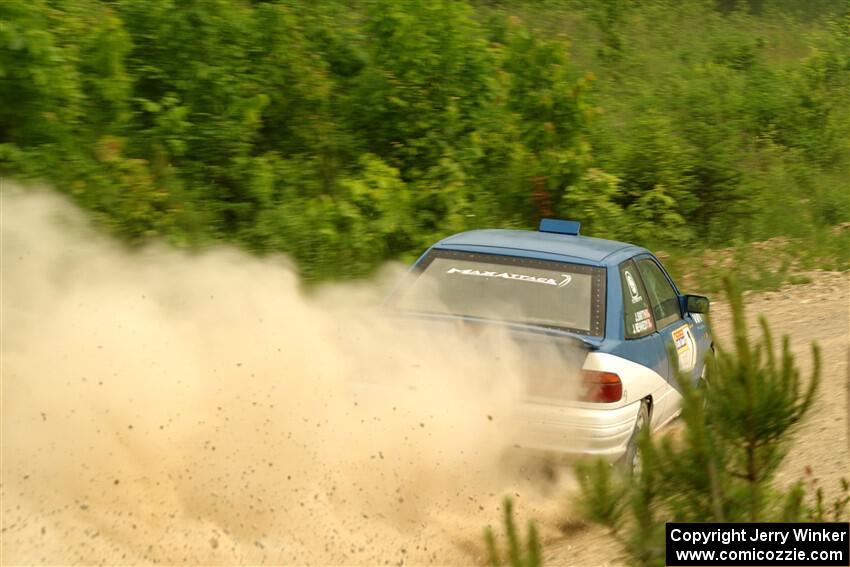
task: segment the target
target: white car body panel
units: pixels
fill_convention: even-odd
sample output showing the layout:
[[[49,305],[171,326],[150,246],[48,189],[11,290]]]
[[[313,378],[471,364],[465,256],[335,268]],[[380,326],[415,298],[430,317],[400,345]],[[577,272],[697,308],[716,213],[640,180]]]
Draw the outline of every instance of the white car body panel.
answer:
[[[623,384],[623,396],[620,401],[612,403],[599,403],[561,400],[554,398],[535,396],[526,399],[519,413],[520,422],[518,444],[522,449],[546,453],[562,457],[599,456],[613,461],[621,457],[625,452],[633,432],[642,400],[649,397],[653,400],[650,427],[655,431],[673,418],[679,411],[681,397],[664,378],[649,368],[609,353],[589,352],[583,366],[584,370],[613,372],[619,375]]]

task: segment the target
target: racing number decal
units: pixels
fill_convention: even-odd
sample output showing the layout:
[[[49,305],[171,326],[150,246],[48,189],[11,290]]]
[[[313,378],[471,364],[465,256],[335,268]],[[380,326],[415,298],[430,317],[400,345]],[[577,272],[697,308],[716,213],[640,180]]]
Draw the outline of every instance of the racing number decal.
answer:
[[[674,330],[672,336],[678,357],[678,366],[680,371],[685,372],[689,372],[693,370],[695,366],[697,357],[697,351],[696,342],[691,331],[690,325],[686,324]]]

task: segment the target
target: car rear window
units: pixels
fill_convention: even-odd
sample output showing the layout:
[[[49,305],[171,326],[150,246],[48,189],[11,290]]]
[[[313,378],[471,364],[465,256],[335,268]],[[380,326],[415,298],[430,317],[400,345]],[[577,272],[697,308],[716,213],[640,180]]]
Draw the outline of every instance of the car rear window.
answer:
[[[561,329],[584,335],[599,336],[604,335],[605,285],[605,268],[560,262],[487,254],[440,250],[433,250],[420,264],[414,274],[415,279],[398,292],[391,304],[404,311],[458,315],[536,325]]]

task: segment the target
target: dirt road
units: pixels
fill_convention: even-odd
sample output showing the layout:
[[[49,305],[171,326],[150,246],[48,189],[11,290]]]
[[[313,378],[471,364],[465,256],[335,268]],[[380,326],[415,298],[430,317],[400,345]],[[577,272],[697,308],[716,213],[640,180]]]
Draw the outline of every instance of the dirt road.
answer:
[[[789,334],[795,359],[805,378],[810,375],[812,367],[811,342],[817,340],[822,350],[822,382],[816,404],[807,420],[797,434],[795,442],[777,478],[779,485],[786,485],[804,477],[807,470],[828,495],[837,493],[839,478],[850,476],[850,450],[848,446],[848,398],[850,394],[850,377],[848,373],[848,347],[850,343],[850,300],[848,296],[849,273],[814,272],[807,275],[812,279],[808,284],[784,287],[781,291],[746,295],[746,306],[751,336],[758,336],[758,314],[766,317],[777,343],[781,335]],[[572,532],[550,543],[545,556],[547,565],[601,566],[623,564],[617,544],[603,530],[593,526],[576,525]],[[718,339],[724,344],[729,344],[730,333],[729,308],[723,303],[717,302],[712,306]]]

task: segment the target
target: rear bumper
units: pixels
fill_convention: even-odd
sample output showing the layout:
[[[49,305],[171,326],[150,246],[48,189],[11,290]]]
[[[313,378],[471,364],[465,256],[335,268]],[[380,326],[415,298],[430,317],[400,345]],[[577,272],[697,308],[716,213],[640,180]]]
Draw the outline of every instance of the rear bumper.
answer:
[[[547,454],[560,459],[570,460],[585,457],[600,457],[613,462],[625,453],[635,425],[641,402],[637,401],[617,409],[606,409],[602,403],[599,407],[579,407],[560,404],[547,400],[528,400],[523,406],[517,417],[518,423],[518,433],[514,446],[524,451]]]

